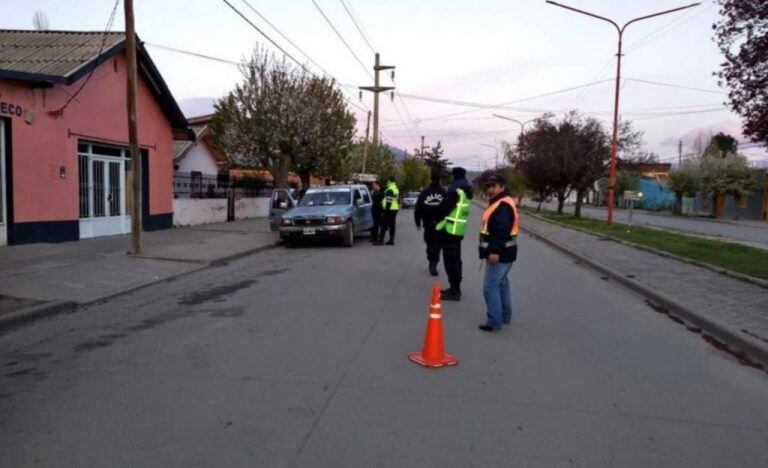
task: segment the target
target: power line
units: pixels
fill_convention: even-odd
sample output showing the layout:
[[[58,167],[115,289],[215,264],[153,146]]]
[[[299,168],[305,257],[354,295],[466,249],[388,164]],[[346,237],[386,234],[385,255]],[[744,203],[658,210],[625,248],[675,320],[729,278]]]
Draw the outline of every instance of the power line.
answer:
[[[310,55],[305,52],[289,38],[278,28],[271,22],[261,13],[247,0],[242,0],[244,4],[258,16],[268,25],[275,31],[286,41],[326,75],[332,78],[337,81],[335,78],[313,59]]]
[[[61,107],[51,112],[51,114],[57,115],[61,115],[73,100],[75,100],[78,95],[87,84],[89,82],[100,62],[101,57],[105,47],[108,34],[112,27],[120,0],[116,0],[109,17],[104,31],[102,34],[102,38],[99,50],[93,62],[93,65],[86,78],[80,86],[68,99]]]
[[[726,95],[727,93],[723,91],[712,90],[681,85],[667,83],[655,81],[639,79],[627,78],[626,77],[625,81],[629,81],[650,84],[688,90],[704,92],[708,93]]]
[[[239,66],[241,62],[236,61],[190,51],[177,48],[154,43],[148,42],[144,42],[145,45],[168,51],[184,54],[213,61]]]
[[[315,0],[312,0],[312,2],[318,11],[328,24],[350,53],[356,60],[367,74],[373,79],[373,76],[365,65],[360,59],[343,37],[318,4]]]
[[[376,51],[371,42],[363,30],[361,26],[348,6],[345,0],[339,0],[359,32],[370,49],[372,53],[375,53]]]
[[[296,59],[290,54],[286,51],[269,36],[265,33],[248,18],[238,9],[231,4],[228,0],[221,0],[229,7],[238,15],[250,25],[254,29],[280,51],[288,58],[298,65],[304,70],[308,73],[315,75],[304,64],[300,62]]]
[[[636,50],[653,41],[665,34],[679,27],[713,8],[716,4],[710,4],[709,6],[698,11],[694,10],[688,10],[686,13],[679,16],[665,25],[657,29],[629,46],[624,52],[627,53]],[[682,19],[690,14],[692,14],[688,18]],[[672,26],[672,24],[679,21],[678,24]]]
[[[259,28],[239,10],[235,7],[227,0],[221,0],[234,11],[245,21],[261,35],[265,38],[286,56],[308,73],[314,76],[317,75],[307,68],[304,64],[300,62],[281,47],[270,37]],[[192,55],[196,55],[202,58],[212,58],[219,61],[230,62],[229,60],[215,58],[192,52],[169,48],[167,49]],[[367,109],[353,102],[352,100],[345,98],[346,102],[356,108],[367,113]],[[302,50],[297,47],[297,49],[314,63],[316,63]],[[337,81],[336,78],[326,72],[320,67],[328,76]],[[285,37],[280,31],[277,32]],[[269,22],[268,24],[274,28]]]
[[[603,82],[611,81],[614,79],[608,79],[562,89],[525,98],[516,99],[516,100],[487,106],[477,109],[464,111],[426,118],[421,120],[423,122],[425,121],[438,120],[459,115],[476,112],[480,110],[487,109],[499,108],[520,102],[551,96],[568,92]]]

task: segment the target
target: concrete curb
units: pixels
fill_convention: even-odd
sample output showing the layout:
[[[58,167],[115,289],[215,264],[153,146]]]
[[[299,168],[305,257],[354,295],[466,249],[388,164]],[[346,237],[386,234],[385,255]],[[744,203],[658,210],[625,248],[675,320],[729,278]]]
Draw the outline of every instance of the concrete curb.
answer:
[[[768,289],[768,281],[706,263],[683,257],[629,241],[624,240],[601,234],[595,233],[590,231],[558,222],[524,210],[524,215],[533,217],[539,220],[553,224],[564,228],[578,231],[599,238],[609,240],[615,242],[664,257],[669,258],[689,264],[708,269],[714,272],[759,286]],[[652,229],[659,229],[655,227],[649,227]]]
[[[32,321],[66,312],[77,310],[78,303],[71,301],[52,301],[25,308],[0,316],[0,332],[9,329],[25,324]]]
[[[92,305],[105,303],[114,298],[165,282],[170,282],[207,269],[224,266],[235,260],[279,247],[280,242],[272,243],[209,261],[197,268],[144,283],[107,294],[101,297],[84,302],[66,301],[53,301],[26,308],[0,316],[0,333],[17,326],[65,312],[73,312],[81,308]]]
[[[681,319],[699,328],[720,341],[729,345],[733,349],[731,353],[741,358],[747,356],[762,365],[764,370],[768,370],[768,344],[758,339],[745,334],[740,330],[736,330],[712,318],[704,316],[678,302],[674,299],[624,275],[592,259],[580,254],[557,242],[527,227],[520,226],[525,232],[571,257],[583,264],[605,275],[611,279],[646,298],[667,311],[671,317]],[[484,208],[480,203],[474,202],[479,206]]]

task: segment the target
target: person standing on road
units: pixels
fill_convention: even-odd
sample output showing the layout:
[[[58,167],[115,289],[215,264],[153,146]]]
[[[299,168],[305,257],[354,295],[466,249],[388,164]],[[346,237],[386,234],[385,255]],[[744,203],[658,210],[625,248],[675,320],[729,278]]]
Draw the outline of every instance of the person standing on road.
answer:
[[[383,198],[383,194],[380,183],[377,181],[372,184],[371,200],[372,198],[372,210],[373,226],[371,230],[370,242],[374,244],[378,244],[379,234],[382,228],[383,204],[382,206]]]
[[[437,223],[440,219],[437,210],[445,195],[445,190],[440,183],[440,173],[434,170],[431,175],[431,184],[419,194],[414,211],[414,218],[417,229],[421,229],[422,223],[424,228],[424,241],[426,245],[426,251],[429,271],[432,276],[438,276],[437,265],[440,258],[440,246],[436,230]]]
[[[392,177],[387,178],[387,185],[384,191],[382,204],[383,216],[382,228],[381,228],[377,245],[383,245],[385,234],[389,230],[389,239],[386,245],[394,245],[396,226],[396,218],[399,211],[399,191],[397,186]]]
[[[466,170],[461,167],[455,167],[452,171],[453,181],[447,190],[443,200],[437,210],[439,219],[443,218],[436,227],[443,256],[443,260],[449,283],[449,288],[441,291],[441,299],[451,301],[458,301],[462,298],[460,286],[462,279],[461,243],[465,232],[471,207],[472,189],[466,178]]]
[[[519,230],[519,220],[515,203],[506,190],[504,178],[498,175],[492,175],[487,180],[484,188],[489,200],[488,207],[483,214],[479,245],[479,258],[486,260],[486,267],[483,286],[483,292],[487,310],[487,318],[485,323],[477,327],[481,330],[487,332],[493,332],[501,329],[503,324],[510,324],[512,315],[511,296],[508,275],[513,263],[517,257],[517,238]]]

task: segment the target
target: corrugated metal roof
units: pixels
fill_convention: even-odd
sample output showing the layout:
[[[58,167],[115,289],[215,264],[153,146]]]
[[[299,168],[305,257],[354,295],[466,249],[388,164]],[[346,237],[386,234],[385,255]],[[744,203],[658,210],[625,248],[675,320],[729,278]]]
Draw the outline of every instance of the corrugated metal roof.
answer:
[[[0,70],[7,70],[15,72],[66,78],[78,71],[80,68],[96,59],[104,41],[103,53],[120,44],[124,41],[124,32],[111,32],[106,34],[106,40],[103,32],[43,31],[11,30],[0,30]]]
[[[177,162],[182,159],[191,148],[198,142],[199,142],[202,136],[208,129],[208,124],[199,124],[197,125],[190,125],[189,127],[195,134],[196,141],[180,141],[178,140],[174,141],[173,150],[173,158],[175,162]]]

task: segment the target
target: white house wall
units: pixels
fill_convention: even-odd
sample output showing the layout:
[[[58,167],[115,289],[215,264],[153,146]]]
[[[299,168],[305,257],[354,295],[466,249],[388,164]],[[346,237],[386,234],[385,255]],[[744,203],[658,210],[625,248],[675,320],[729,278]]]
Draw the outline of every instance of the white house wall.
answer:
[[[174,227],[198,225],[227,222],[227,200],[215,198],[210,199],[178,198],[173,200],[174,210]],[[268,217],[271,198],[260,197],[258,198],[240,198],[235,201],[235,218],[239,220],[263,217]]]
[[[205,144],[201,143],[197,143],[188,151],[183,159],[178,163],[179,167],[178,172],[190,172],[197,171],[203,174],[215,175],[219,172],[213,155]]]

